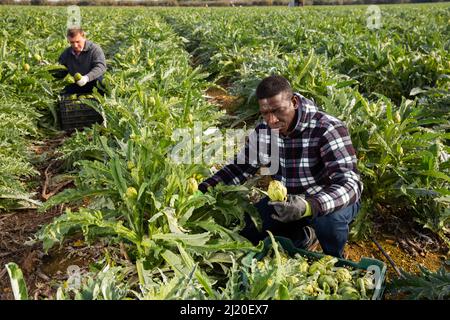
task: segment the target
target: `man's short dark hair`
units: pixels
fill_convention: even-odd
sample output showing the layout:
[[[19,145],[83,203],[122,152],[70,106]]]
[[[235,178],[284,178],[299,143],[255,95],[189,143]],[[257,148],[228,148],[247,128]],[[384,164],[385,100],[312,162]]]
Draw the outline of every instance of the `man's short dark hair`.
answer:
[[[256,90],[256,96],[258,100],[263,99],[270,98],[279,94],[280,93],[284,92],[290,96],[292,96],[293,92],[292,88],[288,80],[281,76],[277,75],[273,75],[263,79],[259,84]]]
[[[81,34],[81,36],[84,36],[85,34],[82,28],[80,27],[76,27],[78,28],[71,28],[67,30],[67,37],[72,38],[79,34]]]

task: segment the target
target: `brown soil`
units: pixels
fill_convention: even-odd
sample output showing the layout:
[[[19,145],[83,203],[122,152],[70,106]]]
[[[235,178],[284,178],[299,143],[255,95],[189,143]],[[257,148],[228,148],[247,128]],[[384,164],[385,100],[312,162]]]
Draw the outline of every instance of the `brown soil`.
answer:
[[[437,271],[442,266],[446,259],[445,249],[443,247],[441,252],[427,252],[422,255],[414,256],[403,250],[394,240],[385,239],[379,234],[375,239],[394,262],[398,268],[409,273],[415,273],[419,272],[419,265],[421,265],[432,271]],[[348,243],[344,254],[347,259],[354,261],[358,261],[363,257],[375,258],[386,263],[387,267],[386,279],[389,281],[398,276],[393,266],[389,262],[388,260],[372,241],[362,241],[360,242],[350,242]]]
[[[227,94],[226,90],[218,88],[213,87],[208,89],[206,93],[210,102],[214,104],[227,111],[227,113],[232,114],[237,108],[243,104],[245,98],[239,97],[231,96]]]
[[[27,285],[29,296],[35,299],[47,299],[53,297],[56,291],[56,281],[61,282],[68,278],[67,268],[72,265],[76,265],[83,270],[87,270],[89,265],[101,257],[102,252],[98,246],[87,247],[79,238],[67,240],[61,247],[52,249],[47,253],[43,252],[42,243],[31,241],[42,226],[51,222],[53,218],[62,213],[62,207],[58,207],[43,214],[38,213],[34,210],[0,215],[0,265],[3,266],[10,262],[15,262],[22,269]],[[0,300],[6,300],[13,299],[9,278],[5,268],[0,270]]]
[[[103,258],[105,249],[117,255],[123,254],[119,248],[112,248],[100,241],[91,245],[84,242],[81,235],[76,235],[67,239],[59,246],[55,246],[47,252],[44,252],[41,241],[33,241],[37,232],[45,225],[51,223],[54,218],[64,213],[66,207],[76,211],[79,206],[71,204],[70,206],[60,205],[40,214],[34,209],[10,212],[0,214],[0,300],[7,300],[14,299],[7,270],[3,266],[10,262],[15,262],[22,269],[27,286],[29,297],[35,299],[54,299],[58,286],[69,278],[68,271],[69,266],[76,266],[80,268],[80,272],[87,272],[92,264]],[[70,178],[60,174],[62,162],[57,160],[57,149],[72,132],[61,134],[53,138],[38,142],[30,148],[35,154],[39,162],[36,169],[40,172],[39,185],[36,191],[42,203],[51,196],[73,186]],[[84,199],[82,205],[88,205],[89,199]]]
[[[0,300],[13,298],[7,272],[3,266],[11,261],[18,264],[22,270],[27,283],[30,295],[34,297],[47,294],[54,275],[47,266],[51,266],[53,258],[62,249],[57,249],[45,254],[40,243],[33,241],[36,233],[41,227],[49,223],[57,216],[64,212],[64,206],[58,206],[44,213],[38,213],[36,209],[20,210],[12,212],[0,213],[0,267]],[[62,144],[67,135],[61,134],[55,137],[36,143],[30,147],[39,163],[36,168],[40,172],[39,185],[36,191],[40,200],[45,201],[52,194],[71,186],[71,181],[55,182],[51,180],[57,173],[58,168],[56,158],[55,149]],[[63,270],[64,265],[61,259],[57,259],[56,263]],[[67,250],[63,257],[69,257]]]

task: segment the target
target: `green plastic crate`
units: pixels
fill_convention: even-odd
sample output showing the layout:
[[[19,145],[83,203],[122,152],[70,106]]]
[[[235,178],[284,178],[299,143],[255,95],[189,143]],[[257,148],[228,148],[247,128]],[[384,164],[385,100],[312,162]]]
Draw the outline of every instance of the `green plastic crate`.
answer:
[[[382,261],[372,258],[362,257],[359,262],[338,258],[338,262],[334,265],[338,267],[350,267],[354,269],[359,269],[366,270],[370,269],[378,273],[378,280],[371,299],[374,300],[378,300],[382,298],[385,287],[385,280],[387,268],[386,264]],[[287,253],[291,256],[293,256],[297,253],[309,259],[317,260],[325,256],[325,254],[309,251],[295,247],[292,241],[286,237],[276,236],[274,238]],[[262,252],[252,252],[245,257],[243,263],[246,264],[246,263],[250,264],[253,258],[260,260],[264,258],[272,246],[272,242],[269,236],[264,241],[264,246]]]

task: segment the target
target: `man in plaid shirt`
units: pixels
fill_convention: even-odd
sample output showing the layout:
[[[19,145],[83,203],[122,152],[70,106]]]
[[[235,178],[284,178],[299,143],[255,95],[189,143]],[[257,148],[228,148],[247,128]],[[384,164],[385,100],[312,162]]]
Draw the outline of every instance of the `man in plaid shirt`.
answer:
[[[255,244],[267,236],[266,230],[270,230],[275,235],[284,236],[293,240],[295,245],[304,248],[311,248],[312,244],[318,239],[325,254],[342,257],[344,247],[348,237],[349,226],[359,210],[359,201],[363,187],[357,170],[355,153],[348,131],[343,122],[319,110],[312,101],[293,91],[288,81],[280,76],[271,76],[262,80],[256,91],[261,114],[264,120],[250,135],[244,147],[234,161],[200,184],[199,189],[203,192],[219,183],[230,184],[239,184],[244,182],[260,168],[270,166],[273,179],[279,180],[286,186],[288,193],[287,202],[270,202],[267,197],[255,205],[262,217],[262,232],[258,231],[247,215],[246,226],[241,233]]]

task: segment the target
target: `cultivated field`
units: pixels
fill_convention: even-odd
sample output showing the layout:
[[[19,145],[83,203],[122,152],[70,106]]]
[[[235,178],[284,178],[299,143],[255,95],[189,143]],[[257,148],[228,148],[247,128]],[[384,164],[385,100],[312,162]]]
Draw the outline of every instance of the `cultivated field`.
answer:
[[[221,186],[205,194],[195,192],[196,185],[225,163],[225,157],[204,161],[178,161],[172,157],[180,129],[204,136],[199,144],[194,138],[192,147],[217,155],[217,135],[206,133],[215,126],[224,134],[229,129],[250,129],[260,120],[254,91],[261,78],[274,73],[286,76],[296,91],[315,101],[323,110],[345,121],[350,131],[364,185],[362,209],[352,227],[346,257],[357,262],[363,255],[385,261],[388,268],[386,298],[449,299],[450,190],[450,7],[449,3],[426,5],[380,6],[378,10],[362,6],[284,8],[135,8],[81,7],[81,18],[88,38],[102,46],[109,66],[103,84],[108,94],[94,94],[98,102],[91,104],[104,115],[105,123],[70,134],[58,131],[58,95],[65,83],[52,76],[59,55],[68,45],[65,35],[68,16],[66,7],[0,7],[0,298],[17,298],[54,299],[370,299],[373,293],[357,277],[363,274],[339,275],[333,260],[319,260],[329,272],[353,284],[356,292],[343,290],[335,280],[323,279],[300,261],[289,258],[281,247],[274,246],[273,259],[251,260],[251,255],[261,251],[239,235],[246,211],[259,220],[251,204],[267,186],[267,178],[259,175],[242,186]],[[405,275],[403,281],[370,239],[381,244]],[[74,286],[68,268],[78,274],[81,282]],[[9,278],[21,289],[12,291]]]

